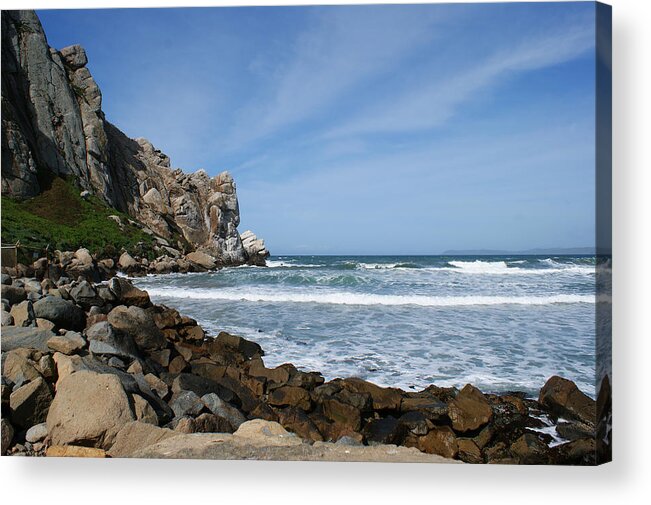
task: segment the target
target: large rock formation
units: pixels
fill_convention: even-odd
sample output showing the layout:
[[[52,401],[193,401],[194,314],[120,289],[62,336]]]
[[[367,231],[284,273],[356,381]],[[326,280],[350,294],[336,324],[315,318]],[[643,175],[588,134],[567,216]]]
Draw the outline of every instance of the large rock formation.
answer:
[[[101,107],[102,95],[88,68],[85,50],[76,44],[57,51],[49,47],[41,25],[34,11],[2,11],[2,194],[19,199],[33,197],[45,189],[52,178],[58,176],[73,177],[81,188],[90,192],[112,207],[128,213],[162,238],[176,242],[184,239],[194,248],[216,257],[221,264],[263,263],[268,253],[263,244],[253,236],[248,253],[237,230],[240,219],[235,183],[229,173],[225,172],[211,178],[203,169],[191,174],[170,167],[170,159],[145,139],[131,139],[106,120]]]

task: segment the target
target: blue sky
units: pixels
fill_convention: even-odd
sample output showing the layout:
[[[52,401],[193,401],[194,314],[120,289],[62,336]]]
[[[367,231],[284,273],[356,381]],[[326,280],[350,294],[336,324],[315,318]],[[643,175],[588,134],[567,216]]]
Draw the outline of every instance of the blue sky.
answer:
[[[172,165],[191,172],[203,167],[212,175],[228,169],[237,181],[243,230],[250,228],[267,241],[272,254],[434,254],[447,249],[511,249],[594,245],[595,52],[594,3],[562,3],[389,5],[371,6],[72,10],[38,11],[51,46],[60,48],[77,42],[86,48],[91,72],[102,90],[105,116],[131,137],[146,137],[171,157]]]

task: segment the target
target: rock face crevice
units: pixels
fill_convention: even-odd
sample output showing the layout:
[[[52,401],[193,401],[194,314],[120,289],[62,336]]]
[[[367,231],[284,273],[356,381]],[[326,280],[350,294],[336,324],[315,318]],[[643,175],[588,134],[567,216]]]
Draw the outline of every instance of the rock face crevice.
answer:
[[[237,229],[240,218],[235,182],[227,171],[211,178],[203,169],[189,174],[171,167],[170,158],[143,138],[131,139],[105,119],[100,90],[87,67],[88,59],[84,49],[77,44],[58,50],[50,48],[39,20],[34,11],[2,11],[2,195],[23,200],[38,195],[54,176],[73,177],[80,188],[94,194],[109,206],[127,213],[166,240],[185,240],[195,249],[211,255],[224,265],[249,263],[262,264],[268,253],[262,242],[254,236],[248,238],[246,247]]]

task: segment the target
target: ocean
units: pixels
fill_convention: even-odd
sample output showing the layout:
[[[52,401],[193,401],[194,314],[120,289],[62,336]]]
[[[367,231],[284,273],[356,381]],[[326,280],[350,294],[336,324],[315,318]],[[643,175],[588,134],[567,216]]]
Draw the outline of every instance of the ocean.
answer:
[[[212,336],[223,330],[258,342],[265,351],[264,363],[270,367],[289,362],[303,370],[320,371],[326,379],[355,376],[383,385],[418,391],[431,384],[461,387],[469,382],[485,392],[523,391],[533,398],[549,377],[556,374],[574,381],[585,394],[595,397],[595,256],[279,256],[268,259],[268,267],[241,266],[208,273],[153,275],[136,279],[136,285],[147,290],[154,302],[170,306],[196,319]]]

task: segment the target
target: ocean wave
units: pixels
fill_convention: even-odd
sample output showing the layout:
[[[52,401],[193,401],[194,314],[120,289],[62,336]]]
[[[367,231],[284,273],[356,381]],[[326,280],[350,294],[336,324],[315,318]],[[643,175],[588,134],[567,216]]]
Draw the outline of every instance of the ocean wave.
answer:
[[[278,292],[224,289],[190,289],[168,288],[148,288],[149,296],[160,297],[205,300],[219,300],[282,303],[306,303],[373,306],[381,305],[388,306],[396,306],[411,305],[427,307],[470,306],[503,305],[539,305],[562,304],[589,303],[594,304],[596,300],[594,295],[562,294],[543,296],[437,296],[415,295],[385,295],[342,292],[314,293]]]
[[[455,271],[459,273],[479,275],[546,275],[552,273],[574,274],[589,275],[595,273],[595,266],[583,266],[553,262],[546,262],[540,261],[554,267],[536,268],[509,267],[505,261],[487,262],[489,261],[474,260],[476,261],[449,261],[448,264],[453,268],[443,268],[451,271]]]
[[[292,263],[276,260],[267,260],[266,263],[267,268],[319,268],[327,265],[321,264],[312,264]]]

